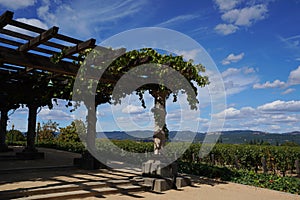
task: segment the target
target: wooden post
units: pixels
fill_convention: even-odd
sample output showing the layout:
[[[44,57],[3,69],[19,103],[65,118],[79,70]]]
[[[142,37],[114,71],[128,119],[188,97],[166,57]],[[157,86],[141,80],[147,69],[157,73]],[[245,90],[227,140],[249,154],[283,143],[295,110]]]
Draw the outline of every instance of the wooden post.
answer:
[[[296,172],[298,177],[300,177],[300,167],[299,160],[298,158],[295,162]]]
[[[261,161],[263,170],[263,173],[267,173],[268,172],[267,165],[265,157],[262,157]]]
[[[235,167],[236,169],[240,169],[240,168],[238,160],[238,156],[236,154],[234,158],[235,158]]]
[[[215,158],[214,154],[211,154],[211,159],[212,165],[215,165]]]

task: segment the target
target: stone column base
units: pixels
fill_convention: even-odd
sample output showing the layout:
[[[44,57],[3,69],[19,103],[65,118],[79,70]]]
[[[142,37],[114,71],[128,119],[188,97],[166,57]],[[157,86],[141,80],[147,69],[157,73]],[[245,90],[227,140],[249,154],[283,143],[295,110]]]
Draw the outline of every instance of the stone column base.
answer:
[[[144,178],[144,184],[148,186],[151,186],[151,190],[157,192],[162,192],[167,190],[174,189],[174,185],[176,188],[177,189],[179,189],[186,186],[190,186],[191,184],[191,178],[186,176],[178,176],[180,177],[176,177],[175,182],[174,181],[172,178],[164,178],[166,179],[158,178],[149,178],[151,177]]]
[[[169,178],[176,177],[178,172],[177,168],[177,164],[178,163],[174,162],[168,165],[164,162],[159,159],[155,160],[150,160],[142,164],[142,172],[143,176],[148,177],[165,178]]]

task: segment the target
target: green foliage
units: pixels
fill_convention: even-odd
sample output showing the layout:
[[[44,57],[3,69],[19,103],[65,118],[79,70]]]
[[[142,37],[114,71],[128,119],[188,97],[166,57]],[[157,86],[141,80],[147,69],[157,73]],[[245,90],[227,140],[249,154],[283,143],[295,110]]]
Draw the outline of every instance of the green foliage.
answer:
[[[78,153],[82,153],[85,149],[84,145],[80,142],[60,142],[53,140],[51,141],[42,141],[42,142],[37,144],[37,148],[38,147],[52,148],[57,149],[71,152]]]
[[[83,130],[79,130],[79,133],[84,133],[85,129],[84,124],[83,122],[79,120],[76,120],[72,122],[71,125],[68,126],[64,128],[60,128],[60,134],[58,134],[57,139],[58,142],[80,142],[80,138],[77,130],[78,128]]]
[[[21,131],[17,130],[11,130],[7,132],[6,139],[9,143],[13,143],[19,141],[26,141],[26,139],[24,135],[23,135]]]
[[[38,142],[49,141],[53,141],[55,138],[55,132],[59,131],[58,130],[58,126],[59,124],[50,120],[45,123],[43,123],[42,127],[39,128],[39,123],[38,125],[38,129],[40,129],[37,134]]]
[[[196,175],[203,176],[210,178],[220,178],[221,180],[228,181],[232,179],[235,175],[235,172],[225,167],[212,166],[207,164],[199,163],[187,162],[179,161],[178,164],[179,172],[184,173],[192,174]]]
[[[299,146],[297,143],[289,141],[287,141],[282,144],[280,145],[282,146],[295,147]]]
[[[232,176],[230,181],[231,181],[242,184],[255,186],[258,187],[266,188],[279,191],[292,193],[295,194],[300,194],[300,180],[299,178],[291,177],[282,177],[277,175],[271,174],[262,174],[256,173],[252,171],[249,171],[239,170],[233,178]]]

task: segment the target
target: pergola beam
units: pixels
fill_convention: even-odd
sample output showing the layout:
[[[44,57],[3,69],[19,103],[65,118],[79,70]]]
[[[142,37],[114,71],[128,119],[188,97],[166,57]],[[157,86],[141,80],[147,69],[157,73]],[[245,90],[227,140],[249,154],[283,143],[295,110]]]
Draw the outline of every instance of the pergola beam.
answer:
[[[10,11],[7,11],[1,15],[0,18],[0,28],[2,28],[8,24],[12,21],[13,15],[14,13]]]
[[[3,47],[0,46],[0,62],[12,64],[14,65],[43,70],[51,72],[54,72],[62,74],[71,75],[75,76],[77,73],[78,67],[71,63],[70,62],[62,61],[56,64],[52,63],[49,58],[31,53],[25,52],[21,52],[17,51]]]
[[[34,32],[41,34],[41,33],[45,31],[46,30],[38,27],[37,27],[21,22],[13,20],[12,19],[9,23],[9,24],[17,27],[20,28]],[[55,37],[55,38],[71,43],[77,44],[83,42],[83,41],[70,37],[69,37],[61,34],[57,34]]]
[[[52,38],[58,33],[58,29],[60,28],[54,26],[50,29],[42,33],[38,36],[29,40],[28,42],[20,46],[18,46],[20,47],[16,50],[24,52],[29,50],[33,48],[38,46],[39,45]]]
[[[61,59],[64,57],[69,57],[69,56],[84,50],[90,48],[94,48],[95,46],[95,44],[96,40],[94,39],[90,39],[86,41],[78,44],[77,45],[63,50],[64,54],[62,58]],[[53,54],[52,58],[56,56],[58,54]]]
[[[20,39],[27,40],[31,40],[33,37],[20,33],[15,32],[10,30],[4,29],[0,29],[0,33],[14,37]],[[56,48],[61,50],[67,48],[66,46],[56,43],[48,41],[45,42],[41,44],[51,47]],[[51,53],[52,56],[54,54],[52,53],[51,52],[57,53],[55,52],[47,49],[39,48],[41,47],[36,47],[32,49],[43,53],[47,53],[47,54]],[[68,58],[75,60],[78,58],[74,56],[68,56]],[[9,43],[7,40],[5,43]],[[4,39],[5,40],[3,37],[2,40]]]
[[[88,40],[80,43],[75,46],[72,47],[66,50],[65,55],[66,56],[72,55],[76,53],[84,50],[90,48],[94,48],[95,46],[95,44],[96,40],[94,39],[90,39]]]

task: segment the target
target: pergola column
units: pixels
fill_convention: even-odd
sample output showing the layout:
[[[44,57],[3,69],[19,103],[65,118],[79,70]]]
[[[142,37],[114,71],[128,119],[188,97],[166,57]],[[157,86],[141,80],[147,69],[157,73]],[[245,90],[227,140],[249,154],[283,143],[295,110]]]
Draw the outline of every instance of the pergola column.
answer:
[[[24,150],[24,151],[31,152],[37,152],[36,147],[35,149],[35,144],[36,128],[37,112],[38,106],[37,106],[33,104],[29,104],[28,107],[29,111],[28,116],[28,120],[27,137],[27,144],[25,149]]]
[[[7,145],[6,142],[7,123],[8,119],[8,112],[9,110],[5,108],[2,108],[0,111],[1,112],[0,127],[0,152],[4,152],[9,150]]]
[[[35,147],[36,126],[37,114],[37,112],[38,106],[34,104],[28,104],[27,106],[29,110],[28,116],[28,120],[27,139],[27,144],[25,148],[22,152],[17,152],[16,154],[19,159],[43,159],[44,157],[44,153],[42,152],[38,152],[38,151]]]
[[[96,113],[97,105],[86,105],[88,111],[87,118],[87,133],[86,140],[88,148],[89,149],[92,151],[95,151],[96,149],[95,143],[96,139],[96,124],[97,120]]]
[[[96,113],[97,105],[96,105],[85,103],[86,107],[88,111],[86,119],[87,121],[87,127],[85,141],[89,151],[85,151],[82,155],[82,157],[78,159],[76,157],[74,160],[74,164],[79,166],[80,168],[87,169],[93,169],[106,168],[105,163],[103,164],[98,161],[90,152],[96,152],[96,124],[97,120]]]

